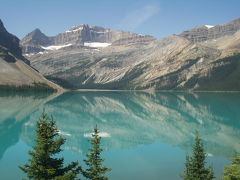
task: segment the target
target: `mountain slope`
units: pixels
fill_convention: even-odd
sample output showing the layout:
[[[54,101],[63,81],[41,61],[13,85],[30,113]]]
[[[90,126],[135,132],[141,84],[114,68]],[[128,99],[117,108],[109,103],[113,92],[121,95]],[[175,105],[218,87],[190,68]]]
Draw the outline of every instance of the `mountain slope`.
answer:
[[[29,61],[22,56],[21,49],[19,46],[19,39],[15,36],[7,32],[7,31],[3,25],[2,21],[0,19],[0,85],[14,86],[18,86],[27,85],[34,86],[36,82],[37,83],[41,83],[46,84],[51,87],[55,89],[61,89],[59,86],[47,80],[40,74],[35,70],[28,65]]]
[[[63,37],[63,34],[67,35],[68,31],[60,34],[65,44],[60,43],[55,46],[50,45],[51,48],[46,48],[42,51],[37,53],[27,52],[32,66],[40,71],[46,77],[67,88],[80,89],[78,88],[97,89],[142,89],[165,90],[199,90],[222,91],[236,91],[240,90],[240,26],[240,20],[238,19],[229,23],[213,27],[207,26],[201,27],[208,33],[199,34],[200,31],[195,29],[183,32],[182,34],[170,36],[159,40],[152,39],[147,36],[135,35],[130,33],[126,39],[122,37],[118,40],[116,40],[118,36],[107,39],[106,38],[98,39],[94,36],[83,35],[84,29],[83,25],[77,27],[69,30],[69,33],[78,34],[71,39],[72,36]],[[74,43],[69,40],[76,40],[79,36],[81,44]],[[116,32],[113,30],[105,30],[103,34],[109,34],[107,32]],[[22,46],[26,41],[28,36],[21,41]],[[92,46],[86,46],[86,38],[88,41]],[[104,46],[99,46],[99,44],[103,45],[104,43],[108,45]],[[216,34],[216,36],[211,36],[211,34]],[[199,37],[195,39],[190,37]]]

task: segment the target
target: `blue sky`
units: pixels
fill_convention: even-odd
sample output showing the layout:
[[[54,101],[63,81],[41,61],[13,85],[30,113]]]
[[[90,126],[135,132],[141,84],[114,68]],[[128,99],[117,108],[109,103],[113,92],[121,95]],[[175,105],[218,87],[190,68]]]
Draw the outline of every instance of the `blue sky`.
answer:
[[[237,18],[240,18],[240,0],[0,0],[0,17],[4,23],[7,30],[21,38],[36,28],[40,28],[47,36],[52,36],[64,31],[75,25],[82,24],[96,25],[114,29],[129,31],[144,34],[152,35],[158,38],[164,37],[172,34],[176,34],[199,25],[211,25],[222,24]]]

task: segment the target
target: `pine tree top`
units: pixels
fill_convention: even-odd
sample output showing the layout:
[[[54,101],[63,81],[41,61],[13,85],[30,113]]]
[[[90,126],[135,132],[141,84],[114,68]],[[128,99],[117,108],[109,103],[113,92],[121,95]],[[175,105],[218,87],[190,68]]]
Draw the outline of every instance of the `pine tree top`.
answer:
[[[88,159],[84,160],[88,168],[84,173],[84,176],[92,180],[108,180],[108,178],[103,175],[112,169],[107,167],[102,165],[102,164],[104,161],[105,160],[101,157],[101,153],[103,150],[100,146],[101,142],[101,138],[99,135],[99,130],[97,126],[97,124],[92,135],[92,140],[91,138],[90,142],[92,146],[89,150],[90,153],[86,155]]]
[[[62,151],[61,146],[65,143],[65,139],[60,136],[55,122],[52,117],[49,117],[44,111],[41,116],[37,123],[36,136],[35,140],[36,144],[33,148],[33,151],[30,151],[29,154],[32,157],[29,160],[29,164],[24,165],[19,168],[24,171],[30,179],[41,180],[54,180],[58,179],[65,180],[72,180],[76,178],[77,174],[81,171],[81,167],[78,164],[78,162],[73,162],[68,165],[64,167],[64,159],[55,157],[59,153]]]
[[[182,176],[183,179],[188,180],[210,180],[214,179],[214,175],[213,170],[211,166],[207,168],[206,166],[205,168],[207,154],[205,152],[203,144],[198,132],[196,132],[195,138],[195,142],[192,148],[193,153],[192,156],[186,156],[185,170],[183,175]]]

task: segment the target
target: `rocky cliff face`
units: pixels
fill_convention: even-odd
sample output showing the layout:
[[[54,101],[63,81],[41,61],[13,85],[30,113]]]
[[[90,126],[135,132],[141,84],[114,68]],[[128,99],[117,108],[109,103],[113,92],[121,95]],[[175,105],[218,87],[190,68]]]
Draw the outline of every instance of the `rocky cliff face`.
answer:
[[[4,58],[4,54],[10,58],[7,59],[12,59],[11,61],[15,61],[13,60],[15,58],[11,57],[9,56],[11,55],[7,54],[7,51],[12,54],[18,58],[22,59],[24,62],[29,63],[29,61],[22,56],[22,52],[20,47],[19,46],[19,39],[15,36],[7,32],[7,31],[4,26],[2,21],[0,19],[0,39],[1,57]]]
[[[190,30],[184,32],[179,35],[183,37],[184,37],[188,39],[193,42],[202,42],[208,40],[215,39],[228,35],[232,35],[238,31],[240,30],[240,18],[226,24],[214,26],[207,25],[203,26],[200,26]]]
[[[47,84],[52,87],[55,88],[61,89],[60,87],[51,82],[46,79],[35,70],[27,64],[29,64],[29,61],[25,58],[22,55],[21,49],[19,45],[19,39],[15,36],[7,32],[1,20],[0,21],[0,85],[20,86],[23,85],[32,85],[36,82]]]
[[[27,54],[33,53],[42,52],[48,49],[47,47],[56,46],[62,47],[69,46],[77,48],[82,47],[95,46],[89,43],[99,43],[100,46],[102,42],[105,43],[105,46],[113,44],[118,45],[125,45],[131,43],[144,43],[155,40],[150,36],[146,36],[128,32],[112,30],[101,27],[95,26],[91,26],[82,24],[77,26],[73,27],[67,31],[59,34],[53,37],[48,37],[42,33],[39,29],[37,29],[30,33],[24,38],[21,41],[21,45],[24,53]]]
[[[27,52],[34,53],[39,52],[45,50],[40,46],[47,46],[51,44],[51,39],[45,35],[39,30],[41,29],[35,29],[35,30],[28,34],[21,42],[21,44],[23,52]]]
[[[48,78],[65,87],[74,89],[83,88],[92,89],[141,89],[164,90],[236,90],[240,90],[240,65],[240,31],[237,31],[239,26],[239,19],[223,25],[216,26],[209,29],[202,26],[198,32],[204,32],[208,34],[206,38],[200,38],[191,39],[183,33],[158,40],[154,40],[146,36],[142,36],[134,34],[126,34],[115,31],[102,30],[102,33],[95,33],[101,31],[101,29],[94,29],[97,31],[89,35],[83,36],[87,39],[81,39],[79,45],[74,47],[66,44],[57,49],[49,49],[45,51],[37,53],[28,57],[32,65]],[[72,35],[85,32],[83,24],[70,30],[64,34],[70,33]],[[74,38],[70,39],[63,41],[72,45]],[[209,35],[210,30],[216,33],[214,37]],[[194,37],[198,37],[191,29],[190,31]],[[105,36],[98,36],[95,34],[105,34]],[[118,33],[114,37],[109,34]],[[98,39],[98,43],[92,43]],[[79,35],[78,37],[84,37]]]

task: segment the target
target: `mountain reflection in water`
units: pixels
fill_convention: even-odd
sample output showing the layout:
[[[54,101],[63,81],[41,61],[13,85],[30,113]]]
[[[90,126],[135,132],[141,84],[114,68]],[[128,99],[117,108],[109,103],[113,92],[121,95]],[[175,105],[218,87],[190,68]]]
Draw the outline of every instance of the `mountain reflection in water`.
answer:
[[[190,152],[194,138],[195,130],[199,130],[208,154],[229,158],[236,152],[240,152],[240,144],[239,140],[240,134],[240,100],[240,94],[234,93],[166,93],[126,92],[111,92],[68,92],[57,97],[49,96],[38,96],[34,95],[26,96],[14,96],[0,95],[0,139],[1,143],[0,152],[0,159],[7,148],[17,143],[20,139],[30,145],[34,143],[35,124],[44,107],[48,113],[53,115],[61,134],[67,139],[64,148],[79,153],[86,153],[89,147],[88,138],[93,128],[97,123],[104,139],[102,146],[106,150],[117,149],[121,149],[160,142],[181,148]]]

